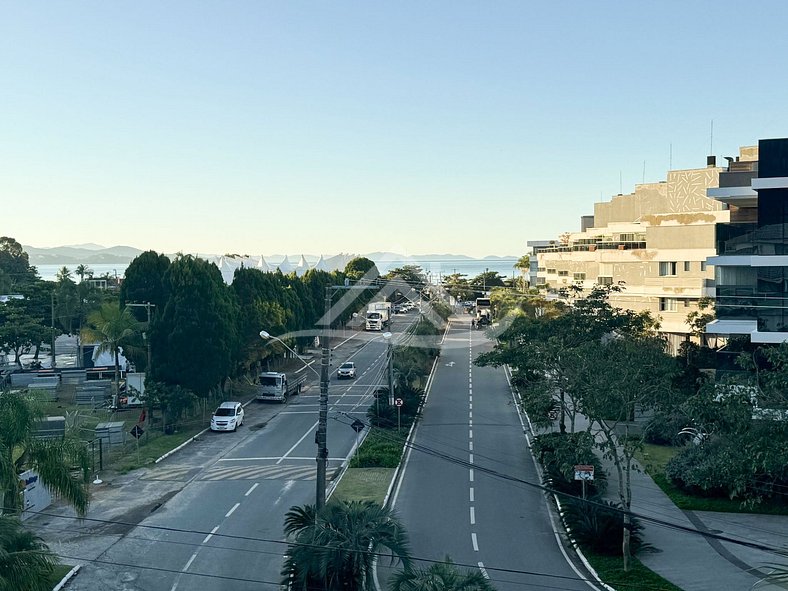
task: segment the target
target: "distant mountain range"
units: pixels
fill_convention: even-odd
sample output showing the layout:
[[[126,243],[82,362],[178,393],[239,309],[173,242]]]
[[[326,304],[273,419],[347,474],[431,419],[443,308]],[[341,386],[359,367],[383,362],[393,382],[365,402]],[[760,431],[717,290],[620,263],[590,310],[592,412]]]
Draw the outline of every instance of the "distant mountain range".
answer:
[[[31,265],[56,264],[72,265],[85,264],[119,264],[128,263],[144,251],[135,248],[126,246],[114,246],[109,248],[93,244],[82,244],[84,245],[67,246],[48,248],[39,248],[23,245],[24,249],[27,253]]]
[[[105,247],[97,244],[87,243],[83,244],[46,248],[39,248],[27,245],[22,245],[28,255],[31,265],[42,265],[61,264],[65,265],[92,264],[127,264],[144,251],[133,247],[125,246]],[[443,254],[404,255],[396,253],[379,251],[362,255],[374,261],[411,261],[415,262],[427,260],[446,261],[479,260],[466,255]],[[517,256],[492,256],[484,256],[482,260],[502,260],[517,259]],[[281,261],[285,255],[281,254],[273,254],[264,256],[275,263]],[[313,262],[318,260],[320,256],[312,255],[304,255],[308,261]],[[291,253],[289,257],[291,261],[296,260],[301,255]]]

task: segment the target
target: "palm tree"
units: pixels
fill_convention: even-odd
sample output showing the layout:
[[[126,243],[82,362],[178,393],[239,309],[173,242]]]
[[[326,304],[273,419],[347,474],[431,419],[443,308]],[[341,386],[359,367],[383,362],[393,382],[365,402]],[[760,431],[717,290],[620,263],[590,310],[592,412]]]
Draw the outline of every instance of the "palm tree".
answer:
[[[80,283],[84,281],[84,277],[92,272],[88,266],[83,264],[81,264],[76,267],[75,272],[80,278]]]
[[[100,308],[89,314],[87,318],[87,326],[82,328],[81,335],[82,339],[99,343],[98,352],[111,352],[114,358],[115,373],[114,378],[114,395],[117,396],[120,376],[119,361],[120,348],[131,340],[133,336],[140,331],[140,325],[127,308],[121,308],[114,303],[103,303]],[[117,404],[117,400],[113,400],[113,404]]]
[[[31,591],[47,591],[52,588],[49,578],[52,573],[57,562],[56,558],[42,540],[23,528],[22,524],[16,517],[2,516],[0,520],[0,590]]]
[[[37,411],[30,400],[19,393],[14,391],[4,393],[0,400],[0,492],[3,511],[12,513],[20,510],[21,500],[19,493],[19,474],[26,469],[32,469],[37,473],[42,483],[73,506],[79,515],[84,515],[87,510],[89,499],[88,487],[90,463],[86,447],[81,442],[70,439],[38,439],[33,437],[37,420],[41,413]]]
[[[494,587],[489,582],[479,571],[471,571],[461,572],[453,563],[447,555],[442,563],[433,563],[429,568],[416,570],[406,569],[395,574],[390,584],[390,591],[494,591]]]
[[[521,275],[520,280],[524,291],[525,289],[526,281],[525,277],[529,274],[530,270],[530,256],[526,254],[522,256],[517,260],[513,266],[515,269],[519,270]]]
[[[63,283],[71,280],[71,271],[65,266],[64,266],[56,272],[57,283]]]
[[[390,552],[392,565],[401,561],[405,568],[410,568],[410,550],[406,532],[400,521],[394,516],[391,510],[371,501],[333,501],[318,511],[311,505],[290,508],[285,517],[285,533],[291,540],[282,573],[283,579],[282,583],[291,585],[294,590],[321,589],[328,591],[371,591],[374,587],[372,572],[376,556],[383,551]]]

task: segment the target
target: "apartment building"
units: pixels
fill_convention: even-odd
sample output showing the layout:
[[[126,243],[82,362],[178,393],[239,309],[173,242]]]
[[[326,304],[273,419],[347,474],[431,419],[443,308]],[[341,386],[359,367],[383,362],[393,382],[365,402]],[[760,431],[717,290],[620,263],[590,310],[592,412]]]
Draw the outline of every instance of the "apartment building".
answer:
[[[788,138],[760,140],[758,147],[741,153],[739,158],[730,158],[726,170],[720,174],[719,187],[708,191],[709,196],[728,206],[731,212],[729,223],[717,227],[717,254],[706,261],[715,268],[717,319],[707,326],[706,333],[718,335],[745,335],[754,343],[780,343],[788,340]]]
[[[614,196],[611,201],[595,204],[593,221],[584,218],[582,231],[564,235],[552,245],[540,244],[536,250],[537,268],[536,284],[560,293],[573,284],[586,293],[596,284],[622,286],[622,291],[611,295],[612,305],[637,311],[647,310],[661,322],[661,331],[667,338],[672,351],[676,352],[681,342],[691,337],[687,315],[698,308],[698,300],[704,296],[713,297],[714,270],[707,260],[716,253],[716,224],[730,222],[728,205],[707,195],[707,190],[718,187],[720,174],[726,169],[717,166],[714,157],[709,157],[705,168],[669,171],[665,181],[636,185],[634,193]]]

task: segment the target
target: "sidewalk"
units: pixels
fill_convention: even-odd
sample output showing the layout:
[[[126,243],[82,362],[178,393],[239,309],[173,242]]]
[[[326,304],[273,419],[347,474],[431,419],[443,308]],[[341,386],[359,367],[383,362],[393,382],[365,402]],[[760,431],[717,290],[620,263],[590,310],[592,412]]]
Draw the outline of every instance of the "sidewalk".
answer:
[[[747,591],[770,572],[769,563],[788,564],[788,558],[736,544],[720,541],[697,534],[678,530],[641,519],[644,540],[653,550],[641,552],[638,557],[643,564],[685,591]],[[738,540],[788,549],[788,516],[755,514],[688,511],[680,510],[639,465],[631,473],[632,495],[632,512],[643,517],[649,517],[697,530],[706,531]],[[608,474],[608,486],[604,498],[618,503],[618,475],[611,460],[601,459]],[[759,590],[779,589],[784,588],[761,584]],[[584,421],[578,420],[577,429],[585,428]]]

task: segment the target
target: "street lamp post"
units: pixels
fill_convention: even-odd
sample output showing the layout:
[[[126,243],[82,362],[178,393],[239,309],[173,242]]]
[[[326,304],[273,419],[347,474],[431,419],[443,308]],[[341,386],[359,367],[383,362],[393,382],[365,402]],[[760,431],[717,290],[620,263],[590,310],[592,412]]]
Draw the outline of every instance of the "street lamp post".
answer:
[[[299,359],[304,365],[307,368],[314,373],[318,378],[322,376],[308,364],[301,359],[296,351],[295,351],[290,347],[280,338],[270,334],[264,330],[259,331],[259,336],[264,340],[273,340],[277,341],[285,347],[289,351]]]

